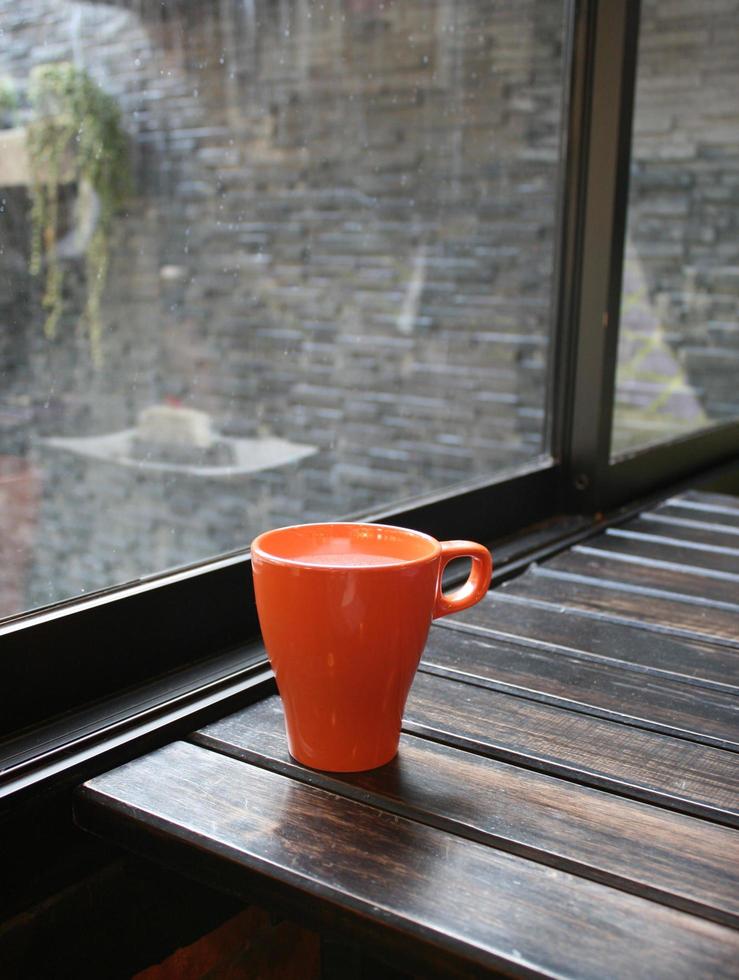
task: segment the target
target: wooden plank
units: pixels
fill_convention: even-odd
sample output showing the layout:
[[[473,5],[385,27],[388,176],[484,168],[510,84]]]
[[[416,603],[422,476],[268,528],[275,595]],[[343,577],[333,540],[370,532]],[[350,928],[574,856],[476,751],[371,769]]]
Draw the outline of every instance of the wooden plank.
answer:
[[[693,600],[701,605],[729,611],[736,617],[736,636],[739,641],[739,581],[733,576],[724,577],[725,573],[710,573],[698,569],[687,571],[667,563],[646,562],[642,559],[620,554],[603,554],[586,544],[576,546],[548,561],[541,567],[544,574],[563,573],[608,584],[615,588],[629,586],[647,595],[664,595],[684,601]]]
[[[664,501],[654,508],[654,512],[667,511],[673,512],[678,516],[690,517],[694,515],[698,520],[703,520],[709,523],[715,523],[739,529],[739,511],[734,506],[728,505],[724,499],[719,502],[712,502],[680,496],[675,496]]]
[[[331,791],[452,832],[720,921],[739,927],[739,831],[630,800],[408,735],[402,735],[399,756],[390,764],[372,772],[344,775],[318,773],[299,765],[288,754],[281,701],[275,695],[210,725],[191,737],[195,743],[274,770]]]
[[[406,943],[430,944],[483,967],[524,975],[584,977],[730,977],[739,957],[739,933],[703,919],[444,832],[192,745],[177,742],[87,783],[77,795],[76,816],[82,826],[131,843],[130,825],[135,825],[138,847],[155,857],[164,837],[187,844],[186,852],[204,857],[232,888],[256,879],[280,883],[287,891],[304,895],[309,903],[332,906],[379,936],[399,933]]]
[[[667,676],[698,685],[731,691],[739,691],[739,658],[725,647],[695,638],[676,637],[610,620],[559,604],[550,606],[520,599],[504,587],[491,592],[478,604],[463,612],[436,622],[436,628],[471,631],[484,635],[515,639],[516,643],[543,647],[588,660],[613,663],[635,671]]]
[[[605,533],[588,540],[587,545],[593,550],[614,552],[651,561],[665,562],[687,569],[696,569],[730,574],[739,584],[739,548],[708,547],[665,535],[650,533],[650,523],[640,520],[621,527],[608,529]]]
[[[739,752],[739,698],[734,694],[705,689],[662,677],[647,676],[605,663],[586,662],[563,653],[440,628],[432,628],[421,665],[422,669],[458,680],[482,685],[632,725]]]
[[[524,575],[501,586],[499,592],[566,608],[581,610],[616,621],[644,627],[670,635],[701,638],[735,651],[739,634],[737,614],[733,611],[681,600],[640,590],[615,589],[606,582],[575,576],[568,578],[565,573],[548,572],[543,568],[532,567]]]
[[[696,490],[691,490],[682,493],[671,499],[675,501],[706,504],[730,509],[739,513],[739,497],[731,494],[718,493]]]
[[[620,526],[627,528],[637,525],[643,524],[645,532],[655,535],[662,535],[675,539],[700,545],[736,550],[739,546],[739,536],[732,533],[727,533],[727,528],[718,528],[698,522],[672,519],[652,513],[645,512],[633,521]]]
[[[739,535],[739,514],[732,509],[721,507],[711,507],[692,503],[666,502],[653,509],[650,513],[674,521],[684,521],[716,529],[730,535]]]
[[[416,678],[407,703],[404,727],[408,732],[594,786],[608,789],[630,796],[739,827],[739,767],[734,753],[649,731],[644,731],[600,718],[419,672]]]

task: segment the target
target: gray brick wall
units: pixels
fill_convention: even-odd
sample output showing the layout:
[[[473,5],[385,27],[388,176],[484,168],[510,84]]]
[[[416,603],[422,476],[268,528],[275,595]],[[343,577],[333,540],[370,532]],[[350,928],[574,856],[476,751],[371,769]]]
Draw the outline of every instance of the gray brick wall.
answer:
[[[642,10],[626,260],[615,423],[615,447],[624,450],[722,420],[739,417],[739,102],[739,3],[735,0],[712,0],[696,5],[679,0],[644,0]]]
[[[0,454],[26,456],[44,487],[34,520],[34,560],[22,565],[28,606],[238,548],[267,525],[348,515],[503,470],[542,452],[561,111],[562,11],[556,0],[327,0],[224,0],[219,4],[92,4],[53,0],[0,0],[0,72],[24,84],[34,63],[76,59],[119,101],[131,140],[137,189],[116,227],[112,265],[104,303],[104,364],[96,372],[77,324],[84,285],[81,261],[68,261],[68,311],[56,342],[44,340],[38,286],[27,274],[28,240],[23,191],[3,191],[8,217],[0,289]],[[224,437],[276,436],[317,447],[299,463],[246,476],[215,478],[125,468],[48,447],[45,437],[110,433],[133,425],[139,410],[170,397],[207,412]],[[660,290],[660,270],[674,261],[662,223],[674,218],[645,215],[636,227],[634,245],[646,263],[650,291]],[[677,180],[661,137],[636,160],[635,181]],[[696,13],[670,12],[676,31],[695,29]],[[682,120],[676,119],[672,143],[683,145]]]

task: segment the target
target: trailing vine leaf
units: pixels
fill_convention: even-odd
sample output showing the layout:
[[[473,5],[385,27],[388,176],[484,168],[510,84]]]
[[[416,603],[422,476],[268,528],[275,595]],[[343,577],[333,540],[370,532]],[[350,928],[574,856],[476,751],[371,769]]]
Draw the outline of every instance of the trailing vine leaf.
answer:
[[[5,77],[0,79],[0,128],[8,128],[12,126],[14,122],[19,103],[18,95],[12,79]]]
[[[102,327],[100,309],[107,274],[113,218],[130,190],[131,183],[128,147],[119,109],[114,99],[100,88],[86,72],[69,63],[39,66],[32,74],[29,95],[36,115],[28,130],[27,144],[31,170],[31,213],[32,239],[29,272],[38,276],[45,265],[45,280],[42,304],[46,313],[45,334],[53,339],[63,311],[63,270],[58,256],[59,193],[60,183],[72,179],[79,186],[86,181],[99,199],[100,207],[97,225],[87,245],[85,259],[87,295],[83,319],[87,328],[93,360],[100,364]]]

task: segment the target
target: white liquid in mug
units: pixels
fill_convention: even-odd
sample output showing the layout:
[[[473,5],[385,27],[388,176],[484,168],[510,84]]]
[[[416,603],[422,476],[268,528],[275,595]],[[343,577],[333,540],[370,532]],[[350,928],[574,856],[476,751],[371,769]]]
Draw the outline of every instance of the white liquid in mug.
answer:
[[[372,566],[400,564],[407,560],[394,556],[390,556],[357,552],[333,553],[326,553],[308,552],[303,554],[291,556],[291,560],[314,565],[347,568],[355,568]]]

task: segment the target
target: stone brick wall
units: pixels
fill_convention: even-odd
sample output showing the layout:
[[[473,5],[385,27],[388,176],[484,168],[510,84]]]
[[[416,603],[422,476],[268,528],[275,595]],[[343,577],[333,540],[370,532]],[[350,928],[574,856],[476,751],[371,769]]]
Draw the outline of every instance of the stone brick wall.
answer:
[[[739,57],[739,3],[735,0],[711,0],[697,5],[680,0],[644,0],[642,8],[624,292],[621,327],[614,445],[624,450],[739,415]]]
[[[562,97],[562,9],[557,0],[225,0],[218,4],[170,0],[165,4],[0,0],[0,70],[23,89],[33,65],[68,58],[81,65],[119,102],[131,140],[136,190],[118,221],[104,307],[103,367],[95,371],[78,325],[84,281],[81,259],[67,263],[67,313],[54,343],[43,337],[38,283],[28,276],[27,197],[19,187],[2,192],[7,219],[0,277],[0,454],[27,457],[44,489],[33,522],[35,545],[13,544],[28,607],[244,546],[265,526],[354,514],[502,470],[542,452]],[[205,478],[197,473],[131,469],[48,446],[45,438],[112,433],[133,425],[140,410],[169,398],[208,412],[223,437],[282,437],[317,450],[298,463],[248,475]],[[726,273],[710,272],[702,297],[732,276],[731,225],[712,193],[736,194],[736,169],[716,151],[723,115],[706,138],[685,137],[697,114],[671,117],[670,146],[693,138],[702,175],[666,198],[700,211],[680,247],[692,262],[719,244]],[[648,296],[677,295],[675,261],[664,225],[675,217],[647,203],[630,227]],[[636,202],[680,181],[685,156],[669,156],[658,130],[635,157]],[[666,2],[653,16],[673,21],[678,34],[697,30],[701,14]],[[709,317],[713,338],[732,334],[718,300]],[[682,347],[699,347],[701,321],[692,315]],[[660,26],[661,60],[674,32]],[[708,377],[712,410],[724,398]],[[0,615],[12,611],[17,598],[0,600]],[[715,95],[710,65],[701,84]],[[704,205],[693,201],[692,188],[705,188]],[[689,363],[699,373],[700,351]]]
[[[27,420],[12,426],[14,441],[22,441],[45,481],[28,600],[31,604],[233,549],[270,524],[352,514],[508,467],[541,452],[559,144],[562,15],[551,0],[508,2],[276,2],[112,6],[32,0],[22,5],[0,0],[5,36],[0,71],[23,83],[34,63],[75,58],[118,100],[132,137],[137,191],[117,226],[113,265],[105,297],[104,366],[95,372],[77,325],[83,279],[71,267],[67,315],[55,343],[43,339],[37,285],[24,273],[27,243],[21,217],[13,241],[14,276],[5,281],[4,308],[12,341],[3,345],[4,403]],[[194,474],[143,473],[48,448],[44,436],[107,433],[132,425],[140,409],[171,396],[207,412],[225,436],[276,435],[317,448],[305,462],[248,477],[206,481]]]

